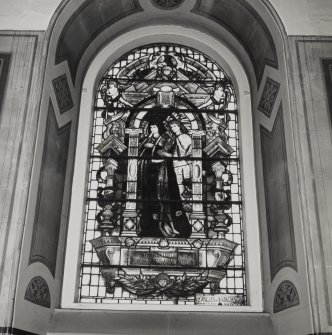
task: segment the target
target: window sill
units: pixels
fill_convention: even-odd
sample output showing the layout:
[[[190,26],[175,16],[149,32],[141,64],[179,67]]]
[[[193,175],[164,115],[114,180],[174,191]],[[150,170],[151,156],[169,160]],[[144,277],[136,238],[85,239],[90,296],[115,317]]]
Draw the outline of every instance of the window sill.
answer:
[[[130,334],[143,335],[156,334],[160,335],[181,334],[207,334],[211,335],[223,333],[224,334],[240,334],[273,335],[274,333],[271,320],[268,313],[238,312],[211,312],[201,313],[179,311],[169,311],[145,310],[135,311],[127,309],[126,311],[115,310],[61,309],[54,310],[48,333],[57,334],[70,333],[75,334]]]

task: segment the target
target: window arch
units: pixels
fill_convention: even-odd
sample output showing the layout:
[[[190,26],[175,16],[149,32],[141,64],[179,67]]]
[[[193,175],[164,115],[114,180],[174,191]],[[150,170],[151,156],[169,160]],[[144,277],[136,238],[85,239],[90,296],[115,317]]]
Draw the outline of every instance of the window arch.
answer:
[[[196,49],[173,44],[167,43],[135,49],[113,64],[99,81],[94,110],[96,114],[92,133],[91,159],[86,218],[79,296],[77,302],[112,302],[121,298],[120,302],[175,301],[189,304],[212,301],[227,304],[224,294],[236,294],[233,304],[246,305],[243,242],[240,218],[241,198],[239,190],[234,191],[240,185],[236,95],[232,82],[218,64]],[[154,122],[159,130],[160,143],[149,143],[153,136],[151,127]],[[150,293],[142,292],[142,278],[148,288]],[[176,130],[182,138],[182,142],[176,139]],[[102,262],[100,277],[98,260]],[[153,145],[149,153],[147,144]],[[188,284],[192,290],[188,292]]]

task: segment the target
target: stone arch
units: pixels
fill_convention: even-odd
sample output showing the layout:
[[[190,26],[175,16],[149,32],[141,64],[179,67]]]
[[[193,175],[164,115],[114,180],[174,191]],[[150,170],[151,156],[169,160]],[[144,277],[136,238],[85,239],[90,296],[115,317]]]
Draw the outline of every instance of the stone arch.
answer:
[[[181,22],[179,17],[172,18],[172,23],[186,22],[189,27],[194,25],[191,15],[196,14],[196,24],[201,21],[200,25],[205,30],[203,17],[215,22],[224,29],[243,46],[251,61],[258,84],[262,78],[265,65],[278,68],[278,55],[277,50],[282,42],[284,31],[279,18],[268,1],[262,1],[254,6],[245,0],[235,1],[191,0],[188,5],[178,9],[181,13]],[[148,5],[138,0],[126,0],[118,4],[111,2],[102,3],[92,0],[86,1],[82,4],[73,6],[69,0],[64,0],[58,8],[52,19],[53,23],[49,28],[50,40],[55,35],[57,39],[53,41],[54,65],[67,61],[73,81],[75,81],[78,67],[84,53],[91,43],[95,44],[95,39],[111,26],[117,25],[126,18],[130,18],[139,26],[145,26],[138,14],[150,11],[154,15],[160,15],[161,23],[170,24],[170,18],[166,16],[172,12],[155,10]],[[241,26],[236,22],[242,22]]]

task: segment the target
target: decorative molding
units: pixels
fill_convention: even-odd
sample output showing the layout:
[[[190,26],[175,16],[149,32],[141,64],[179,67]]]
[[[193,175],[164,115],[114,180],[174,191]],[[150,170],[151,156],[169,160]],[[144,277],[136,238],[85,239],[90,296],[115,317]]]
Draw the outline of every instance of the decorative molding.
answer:
[[[185,1],[183,0],[151,0],[151,3],[156,7],[161,9],[165,9],[168,10],[177,8]]]
[[[188,276],[184,273],[180,276],[170,276],[165,273],[159,273],[156,277],[155,275],[149,276],[139,275],[137,276],[129,275],[124,271],[122,275],[120,272],[118,281],[121,286],[127,291],[140,297],[147,296],[151,296],[164,295],[168,297],[176,297],[180,296],[183,297],[192,296],[202,291],[210,282],[208,276],[203,272],[195,276]]]
[[[60,114],[62,114],[73,107],[74,106],[70,90],[67,79],[66,74],[65,74],[58,77],[52,81],[53,86]]]
[[[10,58],[10,54],[4,54],[0,53],[0,115],[1,113],[1,108],[5,93],[5,91],[7,79],[9,68]]]
[[[268,77],[267,77],[261,98],[258,107],[258,109],[268,117],[270,118],[271,114],[272,114],[274,105],[277,97],[280,86],[281,85],[277,82]]]
[[[299,295],[295,286],[292,282],[286,280],[281,283],[280,284],[277,289],[275,294],[273,308],[274,313],[277,313],[286,309],[299,305],[300,303]]]
[[[252,62],[257,81],[257,86],[260,85],[264,71],[266,65],[278,69],[278,61],[276,49],[272,36],[268,27],[253,7],[245,0],[198,0],[192,12],[204,16],[216,22],[227,29],[242,45],[246,50]]]
[[[10,49],[10,59],[8,56],[8,70],[3,104],[7,108],[2,110],[1,120],[6,115],[9,123],[3,124],[5,131],[1,131],[2,136],[1,141],[3,163],[2,170],[2,190],[6,190],[6,205],[2,209],[2,216],[5,220],[1,224],[8,227],[2,231],[0,252],[2,255],[0,259],[0,287],[8,284],[8,294],[3,294],[0,300],[1,320],[11,321],[16,306],[13,302],[16,294],[15,288],[17,283],[20,263],[18,257],[22,251],[22,243],[13,243],[13,241],[20,241],[24,234],[24,224],[16,225],[16,229],[8,229],[18,222],[19,218],[25,217],[29,195],[30,179],[33,163],[33,156],[37,134],[39,109],[42,91],[43,71],[46,61],[42,55],[43,44],[40,39],[43,33],[39,32],[21,33],[15,32],[0,32],[0,38],[9,37],[11,41],[8,45]],[[15,191],[18,186],[20,190],[20,197]]]
[[[306,131],[300,139],[304,144],[307,149],[307,153],[302,160],[309,168],[308,173],[308,177],[312,182],[305,184],[303,191],[307,193],[306,200],[310,200],[307,205],[304,213],[305,233],[305,243],[312,243],[313,234],[309,231],[314,228],[314,235],[319,243],[313,243],[313,249],[310,256],[309,277],[310,296],[316,298],[317,292],[316,287],[318,282],[322,279],[324,288],[324,293],[326,300],[327,323],[332,327],[332,293],[328,284],[331,280],[332,276],[328,270],[331,258],[331,247],[329,242],[324,243],[325,234],[324,227],[329,227],[329,222],[320,220],[321,214],[321,204],[319,200],[319,195],[326,192],[327,188],[318,185],[321,184],[310,178],[316,175],[315,168],[315,159],[322,156],[317,149],[317,143],[320,148],[323,139],[326,140],[326,136],[317,136],[312,139],[310,131]],[[304,129],[310,130],[312,126],[312,120],[316,119],[319,120],[322,116],[321,112],[325,110],[327,106],[327,99],[316,100],[313,106],[312,88],[322,87],[324,75],[324,67],[322,70],[322,59],[332,60],[332,55],[331,51],[332,41],[332,37],[321,37],[316,39],[311,36],[294,36],[293,38],[295,47],[294,60],[299,66],[299,80],[296,86],[300,103],[302,104],[303,111],[301,115],[301,120],[303,116]],[[322,317],[322,310],[314,303],[313,308],[314,329],[319,329],[320,325],[319,319]],[[318,168],[320,172],[325,170],[328,163],[324,163],[325,160],[321,160]],[[316,266],[321,268],[322,278],[320,276],[316,270]],[[308,73],[308,65],[310,62],[310,70]],[[315,55],[314,59],[309,55]],[[319,254],[319,260],[315,256]],[[326,124],[329,129],[330,125]]]
[[[27,287],[25,294],[25,300],[29,301],[35,304],[48,308],[50,308],[51,304],[50,293],[49,288],[46,282],[42,277],[38,276],[32,279]]]
[[[325,80],[325,86],[327,98],[328,99],[329,113],[331,125],[332,127],[332,60],[331,58],[329,59],[323,59],[322,61],[323,69]]]
[[[17,328],[9,327],[0,327],[0,334],[7,335],[36,335],[38,334],[34,333],[23,330]]]
[[[105,1],[100,1],[90,0],[83,3],[70,18],[63,28],[56,47],[55,64],[58,64],[67,59],[73,83],[75,83],[76,74],[79,62],[83,54],[90,44],[92,40],[108,27],[120,20],[130,15],[143,11],[142,8],[137,0]]]
[[[50,100],[49,105],[48,116],[45,134],[44,148],[36,208],[35,221],[30,254],[29,264],[36,262],[41,262],[49,269],[53,276],[55,275],[58,242],[61,217],[63,196],[66,172],[67,158],[70,136],[71,123],[66,124],[63,128],[58,128],[52,103]]]
[[[297,264],[292,215],[288,173],[286,148],[283,119],[282,114],[282,105],[280,105],[272,131],[270,132],[262,126],[260,132],[264,179],[265,196],[267,219],[267,224],[270,260],[271,282],[278,271],[284,267],[290,267],[297,271]]]

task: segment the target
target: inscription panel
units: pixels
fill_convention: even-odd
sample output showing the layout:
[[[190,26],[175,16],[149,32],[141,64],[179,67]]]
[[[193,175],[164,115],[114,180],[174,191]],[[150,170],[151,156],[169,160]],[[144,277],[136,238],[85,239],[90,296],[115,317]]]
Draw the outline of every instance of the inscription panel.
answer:
[[[151,266],[149,265],[157,266],[184,267],[189,266],[193,267],[198,266],[198,254],[196,251],[186,250],[178,250],[180,251],[172,250],[137,250],[129,250],[128,265],[131,266]]]
[[[201,305],[209,305],[230,306],[239,306],[243,305],[243,298],[241,295],[231,294],[216,294],[212,295],[208,294],[197,294],[195,298],[196,304]]]

